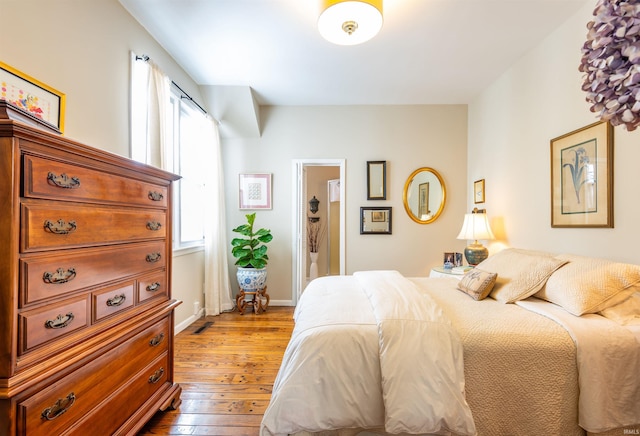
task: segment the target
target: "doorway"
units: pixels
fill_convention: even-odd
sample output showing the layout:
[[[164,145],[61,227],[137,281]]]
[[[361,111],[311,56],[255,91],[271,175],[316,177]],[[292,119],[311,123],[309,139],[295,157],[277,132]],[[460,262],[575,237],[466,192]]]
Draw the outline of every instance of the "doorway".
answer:
[[[320,263],[323,267],[319,271],[320,275],[326,275],[337,272],[341,275],[345,275],[345,230],[346,226],[345,187],[345,167],[346,163],[344,159],[297,159],[292,161],[292,205],[293,215],[292,238],[293,244],[292,273],[292,301],[296,304],[307,283],[310,263],[307,239],[307,230],[310,218],[315,219],[319,218],[316,223],[320,223],[324,231],[322,236],[325,240],[322,245],[324,252]],[[314,195],[322,200],[316,215],[310,211],[309,201]],[[333,185],[337,185],[337,191],[331,196],[329,185],[329,180],[334,180]],[[330,244],[327,238],[327,226],[331,226],[331,237],[334,242]],[[332,263],[337,263],[337,267],[330,269]],[[329,174],[323,180],[322,174]],[[338,260],[334,260],[337,254]]]

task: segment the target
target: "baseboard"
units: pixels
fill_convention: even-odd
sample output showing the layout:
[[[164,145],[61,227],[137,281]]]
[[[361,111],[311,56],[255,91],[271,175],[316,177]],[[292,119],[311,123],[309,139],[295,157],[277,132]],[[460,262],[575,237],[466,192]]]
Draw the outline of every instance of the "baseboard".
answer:
[[[204,310],[203,308],[199,310],[197,314],[191,316],[182,322],[174,326],[174,334],[175,335],[179,333],[184,330],[200,318],[204,316]]]
[[[295,306],[295,305],[292,300],[275,300],[271,299],[269,303],[269,306]]]

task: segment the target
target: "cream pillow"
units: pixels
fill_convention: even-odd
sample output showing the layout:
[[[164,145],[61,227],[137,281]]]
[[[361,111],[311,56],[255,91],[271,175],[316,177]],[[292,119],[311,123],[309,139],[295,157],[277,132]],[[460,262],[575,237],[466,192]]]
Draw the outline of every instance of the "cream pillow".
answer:
[[[465,274],[462,279],[458,283],[457,288],[470,296],[475,300],[481,300],[487,297],[493,288],[496,281],[497,273],[491,273],[474,268]]]
[[[640,326],[640,292],[636,292],[622,302],[601,311],[600,314],[605,317],[621,325],[636,325]]]
[[[543,253],[527,252],[522,250],[510,248],[499,252],[480,263],[477,268],[489,272],[497,273],[496,282],[490,294],[492,298],[505,303],[511,303],[529,297],[538,291],[545,283],[548,277],[556,270],[567,262]]]
[[[545,285],[535,296],[558,305],[574,315],[578,316],[588,313],[596,313],[621,302],[640,287],[640,266],[630,264],[618,263],[604,259],[594,258],[568,254],[562,254],[555,257],[569,262],[566,266],[553,273]]]

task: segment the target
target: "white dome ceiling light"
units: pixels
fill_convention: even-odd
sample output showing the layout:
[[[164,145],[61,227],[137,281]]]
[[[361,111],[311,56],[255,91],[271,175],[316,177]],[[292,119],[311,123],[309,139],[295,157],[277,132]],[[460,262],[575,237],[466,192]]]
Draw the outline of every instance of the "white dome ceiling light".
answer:
[[[318,21],[318,28],[321,35],[327,40],[333,43],[341,45],[354,45],[362,43],[372,38],[380,31],[383,22],[382,9],[382,0],[322,0],[322,11]]]

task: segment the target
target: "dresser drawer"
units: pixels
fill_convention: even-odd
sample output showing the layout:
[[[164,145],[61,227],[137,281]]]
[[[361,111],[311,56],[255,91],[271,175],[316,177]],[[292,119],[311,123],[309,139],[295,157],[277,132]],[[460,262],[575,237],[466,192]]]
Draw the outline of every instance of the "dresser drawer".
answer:
[[[24,197],[31,198],[53,199],[69,201],[94,202],[109,204],[128,204],[149,207],[167,208],[167,187],[157,185],[75,165],[33,156],[25,155],[23,165]],[[114,196],[115,191],[118,195]]]
[[[68,293],[95,286],[108,281],[113,281],[155,270],[164,270],[166,264],[165,245],[164,241],[142,243],[91,249],[72,250],[43,256],[23,257],[20,261],[20,270],[21,282],[20,303],[21,307],[44,300],[61,296]]]
[[[21,312],[18,317],[19,321],[19,340],[21,344],[20,349],[24,352],[44,343],[61,337],[89,325],[89,320],[87,314],[88,305],[86,296],[73,300],[69,300],[43,309]]]
[[[134,282],[110,287],[103,290],[92,293],[92,304],[93,318],[94,322],[123,311],[134,306]]]
[[[81,422],[73,426],[67,434],[82,436],[96,434],[111,434],[126,422],[128,417],[132,415],[153,395],[166,384],[169,371],[169,364],[168,355],[164,354],[150,364],[126,383],[121,390],[102,403],[89,415]],[[96,433],[96,429],[100,430]]]
[[[137,384],[142,384],[138,379],[143,380],[156,390],[167,378],[168,366],[167,338],[159,342],[158,337],[168,338],[169,330],[167,317],[113,349],[108,351],[40,392],[20,402],[17,411],[19,426],[23,428],[24,434],[45,435],[61,434],[73,424],[92,414],[92,410],[106,399],[110,399],[114,392],[119,389],[130,390],[128,383],[133,375],[137,375]],[[161,368],[165,369],[162,375],[158,374],[156,383],[149,382],[149,378]],[[108,412],[109,418],[113,420],[124,419],[128,416],[117,417]],[[85,434],[104,434],[95,428]]]
[[[121,208],[97,207],[85,207],[71,206],[55,202],[40,202],[36,203],[22,203],[21,208],[22,231],[21,240],[21,252],[30,252],[39,250],[78,247],[150,239],[161,239],[166,237],[166,212],[158,210],[141,210]]]
[[[138,301],[143,302],[149,299],[159,296],[168,297],[168,289],[166,281],[166,273],[164,272],[156,273],[150,276],[143,277],[138,280]]]

